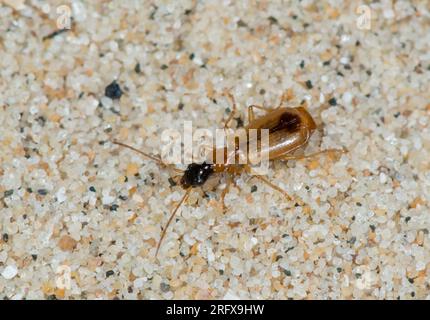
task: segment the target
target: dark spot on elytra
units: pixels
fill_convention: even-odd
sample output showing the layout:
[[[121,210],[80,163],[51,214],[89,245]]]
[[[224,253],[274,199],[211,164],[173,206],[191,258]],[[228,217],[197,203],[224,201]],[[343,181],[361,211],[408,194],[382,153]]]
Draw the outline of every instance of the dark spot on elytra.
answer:
[[[295,132],[299,129],[301,124],[301,120],[299,116],[295,114],[289,112],[285,112],[280,116],[279,121],[275,126],[269,129],[269,133],[276,132],[276,131],[285,130],[291,133]]]

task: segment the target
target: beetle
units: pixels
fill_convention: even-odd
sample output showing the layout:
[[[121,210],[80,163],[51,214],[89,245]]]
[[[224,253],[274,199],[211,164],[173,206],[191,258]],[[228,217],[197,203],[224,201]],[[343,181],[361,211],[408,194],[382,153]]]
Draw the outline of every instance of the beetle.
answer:
[[[297,150],[306,146],[312,134],[318,128],[313,118],[304,106],[292,107],[282,107],[287,99],[289,93],[285,92],[281,97],[279,105],[274,108],[269,108],[257,105],[252,105],[248,107],[248,125],[244,128],[248,132],[252,129],[260,130],[265,129],[269,131],[269,144],[264,148],[261,146],[258,152],[268,154],[269,160],[297,160],[314,157],[324,153],[345,153],[347,149],[327,149],[308,155],[297,156],[292,154]],[[180,207],[187,199],[192,189],[203,186],[212,175],[216,174],[227,173],[228,177],[227,184],[221,194],[221,201],[224,209],[224,199],[233,181],[232,177],[245,172],[249,173],[251,168],[249,163],[242,164],[232,163],[216,163],[203,162],[201,163],[190,163],[184,171],[173,167],[173,169],[180,174],[180,185],[186,191],[172,212],[163,230],[157,245],[155,256],[157,256],[162,242],[166,234],[167,229]],[[162,162],[161,158],[149,154],[121,142],[114,140],[113,143],[132,150],[141,154],[155,161],[163,166],[170,166]],[[237,107],[234,97],[229,91],[225,91],[224,95],[228,97],[232,103],[232,110],[224,125],[224,129],[229,128],[229,124],[237,111]],[[286,191],[274,184],[264,177],[260,175],[253,175],[258,179],[270,187],[282,193],[290,200],[292,199]],[[213,149],[213,156],[217,152],[221,151],[224,155],[225,159],[229,157],[227,147],[222,147],[222,149]],[[254,109],[259,109],[264,111],[265,115],[257,118],[254,113]],[[236,157],[235,151],[239,148],[234,148],[232,157]]]

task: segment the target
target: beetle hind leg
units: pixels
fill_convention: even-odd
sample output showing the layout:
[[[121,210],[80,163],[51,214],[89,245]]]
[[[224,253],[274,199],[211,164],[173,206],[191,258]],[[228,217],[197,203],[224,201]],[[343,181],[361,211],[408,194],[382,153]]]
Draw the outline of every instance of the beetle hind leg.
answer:
[[[287,89],[282,95],[280,101],[277,107],[273,108],[266,107],[257,105],[252,105],[248,106],[248,121],[251,122],[255,120],[254,108],[262,110],[266,112],[267,113],[271,112],[279,108],[281,108],[284,103],[290,101],[293,97],[292,89]]]
[[[284,91],[282,95],[278,106],[277,107],[277,108],[281,108],[284,103],[292,100],[294,96],[292,89],[291,88]]]
[[[347,150],[345,149],[340,149],[330,148],[332,149],[327,149],[307,155],[293,156],[285,156],[278,159],[286,161],[291,160],[300,160],[312,158],[316,157],[323,154],[331,154],[338,153],[342,154],[347,152]]]
[[[262,106],[256,105],[252,105],[248,106],[248,121],[251,122],[255,120],[254,108],[262,110],[268,113],[272,111],[276,109],[274,108],[270,108]]]
[[[227,119],[224,124],[224,129],[229,128],[229,124],[233,118],[237,111],[237,108],[235,99],[233,95],[230,91],[226,90],[223,93],[223,95],[227,97],[231,100],[232,104],[232,109]]]
[[[283,189],[274,184],[266,178],[260,175],[251,175],[248,181],[253,178],[255,178],[259,180],[271,188],[285,195],[288,200],[293,200],[293,198]],[[249,173],[250,173],[250,169],[248,166],[247,171]]]

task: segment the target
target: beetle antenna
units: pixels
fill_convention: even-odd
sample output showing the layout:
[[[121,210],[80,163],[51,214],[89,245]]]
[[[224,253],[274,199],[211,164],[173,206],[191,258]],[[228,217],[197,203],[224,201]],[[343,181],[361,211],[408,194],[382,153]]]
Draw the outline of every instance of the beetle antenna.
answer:
[[[157,245],[155,256],[156,257],[157,257],[161,244],[166,234],[167,229],[169,226],[174,217],[181,206],[186,200],[190,194],[191,188],[188,188],[186,192],[176,207],[173,211],[166,224],[163,230],[159,241]]]
[[[129,145],[123,143],[116,140],[113,140],[112,143],[116,144],[123,147],[130,149],[158,163],[159,165],[172,168],[175,171],[182,174],[185,171],[175,168],[174,166],[167,164],[162,161],[160,157],[154,156],[144,152]]]

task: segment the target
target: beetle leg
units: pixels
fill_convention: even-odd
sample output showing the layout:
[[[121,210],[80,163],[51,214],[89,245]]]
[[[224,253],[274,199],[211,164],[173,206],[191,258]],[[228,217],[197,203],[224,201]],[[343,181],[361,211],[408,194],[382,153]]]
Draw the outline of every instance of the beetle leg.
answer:
[[[228,97],[231,100],[232,104],[232,109],[229,115],[229,116],[225,122],[224,126],[224,130],[225,129],[229,127],[229,123],[233,118],[237,110],[236,104],[234,96],[230,92],[226,90],[227,91],[224,91],[223,95]]]
[[[287,102],[287,92],[284,92],[281,97],[279,104],[277,108],[279,108],[283,105],[286,100]]]
[[[293,97],[293,93],[291,88],[290,88],[283,93],[281,97],[280,102],[277,108],[280,108],[286,101],[290,101]]]
[[[262,176],[256,175],[252,177],[254,177],[258,179],[273,189],[285,195],[288,199],[288,200],[292,200],[292,198],[286,191],[274,184],[264,177]]]
[[[255,177],[268,186],[277,191],[283,194],[287,197],[288,200],[293,200],[293,198],[284,190],[271,182],[266,178],[260,175],[251,175],[251,176],[248,180],[248,181]],[[251,169],[249,166],[245,166],[246,170],[250,175]]]
[[[255,119],[254,111],[253,108],[257,108],[258,109],[263,110],[267,113],[277,109],[281,107],[286,101],[290,101],[292,99],[293,95],[292,91],[293,90],[289,89],[282,94],[279,104],[276,108],[270,108],[262,106],[256,105],[252,105],[248,107],[248,121],[251,122]]]
[[[285,161],[292,160],[299,160],[311,158],[315,157],[325,153],[345,153],[348,151],[345,149],[326,149],[309,155],[291,156],[287,156],[279,158],[281,160],[287,160]]]
[[[220,199],[221,200],[222,208],[223,213],[225,213],[227,209],[225,203],[225,197],[228,192],[230,187],[232,183],[232,180],[230,176],[228,176],[226,186],[222,191]]]
[[[266,112],[267,113],[272,111],[276,109],[270,108],[269,108],[257,105],[250,105],[252,106],[248,106],[248,121],[250,122],[254,121],[255,117],[254,112],[254,108],[262,110]]]
[[[225,189],[222,191],[220,199],[222,204],[223,213],[225,213],[227,208],[226,209],[225,202],[225,197],[229,190],[232,184],[240,191],[242,191],[240,187],[237,184],[237,182],[235,178],[242,173],[243,169],[242,167],[231,167],[232,171],[227,172],[227,181]]]

